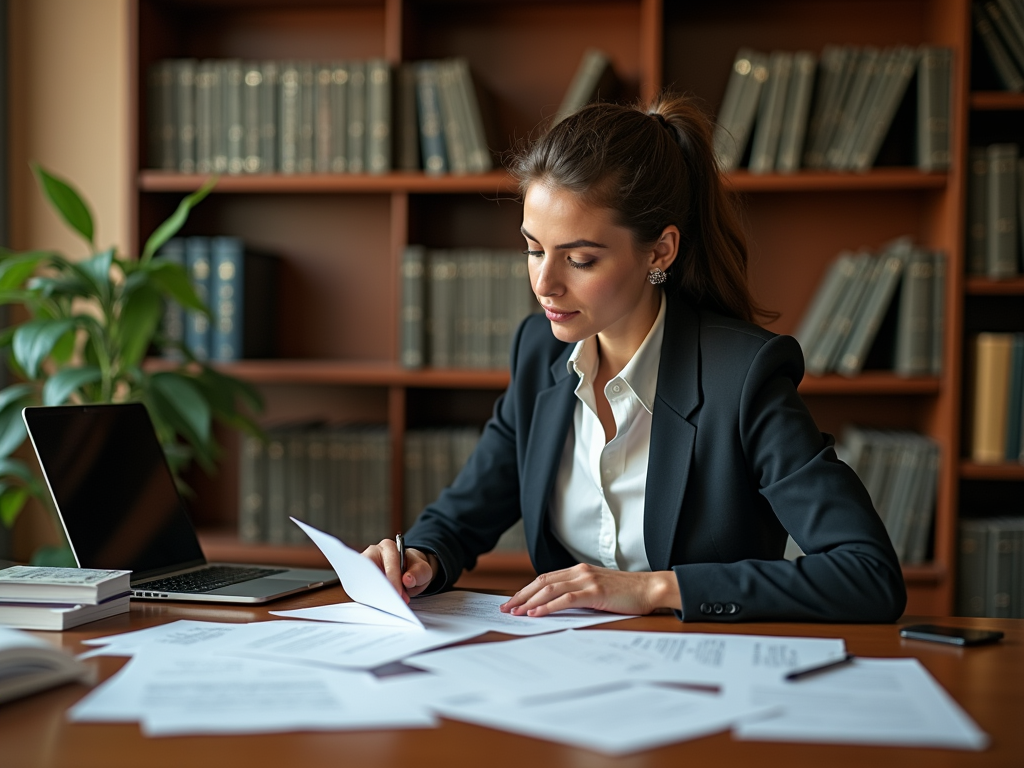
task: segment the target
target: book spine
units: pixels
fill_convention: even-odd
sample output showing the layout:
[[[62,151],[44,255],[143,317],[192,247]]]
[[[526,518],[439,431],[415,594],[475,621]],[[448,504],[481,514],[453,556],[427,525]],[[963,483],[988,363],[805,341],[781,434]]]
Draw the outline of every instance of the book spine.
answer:
[[[894,371],[901,376],[914,376],[928,374],[931,369],[931,308],[933,273],[931,254],[921,249],[916,248],[907,265],[904,275],[904,283],[899,306]]]
[[[824,122],[834,100],[838,82],[844,67],[848,51],[843,47],[832,45],[826,45],[822,52],[813,102],[813,107],[808,124],[802,159],[802,165],[806,167],[818,167],[822,161],[823,151],[821,147]]]
[[[242,324],[242,310],[245,263],[243,242],[237,237],[215,237],[211,242],[212,274],[211,288],[213,320],[212,343],[212,359],[220,361],[233,361],[241,358],[243,351]]]
[[[243,64],[238,60],[229,60],[224,62],[223,73],[223,127],[226,138],[226,154],[225,171],[230,174],[241,174],[245,169],[245,125],[242,106],[244,75]]]
[[[1024,67],[1024,42],[1016,34],[1009,20],[1003,13],[1000,4],[992,0],[983,3],[983,7],[991,22],[992,26],[1019,73]]]
[[[401,313],[401,361],[404,368],[414,369],[422,367],[425,363],[425,324],[426,250],[423,246],[411,245],[404,250],[401,269],[403,295]]]
[[[441,368],[450,367],[454,364],[455,346],[455,310],[457,263],[449,252],[435,250],[430,252],[429,263],[430,282],[429,289],[429,353],[431,366]]]
[[[990,278],[997,279],[1013,276],[1017,273],[1018,225],[1017,182],[1018,148],[1017,144],[993,144],[988,147],[987,226],[986,273]]]
[[[297,172],[305,174],[312,173],[314,151],[313,147],[314,135],[315,91],[315,70],[311,61],[303,61],[298,64],[299,74],[299,124],[298,129]]]
[[[799,169],[807,126],[816,67],[816,60],[814,54],[804,51],[794,53],[790,86],[788,90],[784,111],[776,166],[779,173],[793,173]]]
[[[165,342],[160,354],[165,358],[179,361],[185,359],[179,346],[185,344],[185,335],[186,313],[180,304],[173,300],[165,301],[161,324],[161,334]],[[158,251],[155,257],[164,259],[175,264],[187,275],[185,248],[185,239],[178,237],[169,239]]]
[[[438,74],[436,62],[430,61],[418,62],[416,69],[416,82],[417,106],[424,171],[429,175],[439,175],[447,173],[448,169],[438,91]]]
[[[469,66],[465,58],[459,57],[452,60],[457,86],[457,91],[466,119],[468,146],[467,164],[470,172],[485,173],[493,168],[493,161],[488,147],[482,112]]]
[[[967,265],[968,273],[974,275],[985,275],[987,271],[988,172],[989,166],[986,149],[981,147],[972,147],[969,151],[968,163],[969,167],[967,199],[967,225],[968,229],[967,252]]]
[[[308,518],[307,510],[308,492],[307,463],[307,442],[308,428],[301,427],[289,430],[285,442],[286,502],[286,518],[283,522],[285,543],[294,544],[305,544],[306,538],[302,530],[288,519],[292,517],[305,522]]]
[[[1018,462],[1021,453],[1022,433],[1022,409],[1024,409],[1024,333],[1015,333],[1012,337],[1008,391],[1007,397],[1008,405],[1007,431],[1004,456],[1007,462]]]
[[[756,115],[762,89],[769,77],[767,59],[766,55],[753,51],[747,51],[746,56],[735,63],[734,67],[745,69],[749,67],[749,77],[745,79],[742,92],[737,102],[731,132],[723,137],[720,154],[718,144],[716,144],[720,168],[724,171],[735,170],[743,159]]]
[[[201,61],[197,67],[195,77],[195,119],[196,123],[195,154],[195,172],[200,173],[210,173],[213,169],[213,140],[214,120],[213,85],[215,66],[213,61]]]
[[[396,118],[394,122],[396,129],[396,148],[397,168],[402,171],[416,171],[421,169],[420,160],[418,122],[416,103],[416,73],[414,64],[407,62],[399,65],[396,75]]]
[[[279,111],[278,118],[279,128],[278,163],[280,172],[290,174],[298,172],[301,99],[300,71],[297,63],[292,61],[281,62],[280,68]]]
[[[149,74],[149,110],[148,114],[150,143],[148,162],[150,167],[170,171],[177,170],[177,130],[175,82],[176,64],[174,60],[164,59],[153,65]]]
[[[333,134],[335,129],[332,98],[333,66],[325,63],[317,65],[315,73],[314,126],[314,153],[313,170],[318,173],[327,173],[332,171]]]
[[[210,247],[208,238],[195,236],[186,239],[186,266],[193,287],[199,299],[205,305],[209,307],[211,276]],[[201,360],[210,359],[211,345],[210,320],[207,315],[196,311],[189,311],[186,316],[185,331],[185,344],[195,358]]]
[[[242,435],[239,469],[239,536],[241,541],[247,543],[258,543],[266,540],[266,483],[267,473],[265,444],[260,438],[250,435]]]
[[[287,505],[287,476],[285,435],[281,429],[270,431],[266,448],[267,460],[266,465],[267,491],[266,496],[267,508],[266,541],[272,544],[284,544],[286,539]]]
[[[833,369],[844,346],[852,326],[852,321],[858,310],[868,284],[868,279],[875,266],[876,258],[865,252],[853,257],[852,272],[845,289],[829,313],[826,326],[810,351],[805,354],[807,371],[814,375],[821,375]]]
[[[835,167],[845,170],[855,169],[855,161],[863,150],[871,126],[882,116],[886,106],[888,95],[894,84],[902,58],[902,51],[897,47],[883,50],[875,63],[861,109],[852,122],[852,127],[844,138]]]
[[[997,75],[1005,88],[1010,91],[1017,92],[1024,90],[1024,80],[996,32],[985,10],[980,3],[971,2],[971,10],[975,28],[989,56]]]
[[[855,130],[858,116],[869,111],[866,99],[873,82],[877,81],[880,70],[879,65],[880,51],[870,47],[862,50],[858,60],[858,65],[848,92],[837,117],[836,124],[829,146],[825,153],[825,166],[834,169],[843,169],[847,166],[843,159],[844,149],[855,136]]]
[[[331,104],[333,129],[331,135],[330,168],[333,173],[344,173],[348,171],[347,143],[348,133],[348,99],[349,69],[346,61],[335,61],[332,65],[331,92]]]
[[[917,51],[903,46],[896,55],[896,70],[889,85],[886,89],[874,121],[866,127],[865,136],[854,153],[850,166],[852,170],[865,171],[873,166],[884,140],[916,70],[918,55]]]
[[[193,59],[176,60],[176,84],[175,91],[176,95],[177,141],[176,157],[178,170],[182,173],[194,173],[196,169],[195,161],[196,157],[195,80],[197,62]]]
[[[952,78],[952,51],[947,48],[922,48],[918,69],[917,164],[920,169],[926,171],[948,170],[950,162],[950,152],[949,135],[951,102],[950,93]]]
[[[464,126],[461,120],[457,106],[456,88],[452,69],[448,61],[438,61],[436,65],[438,85],[437,89],[443,133],[450,173],[461,175],[468,171],[466,140],[464,134]]]
[[[553,121],[556,124],[588,103],[598,96],[597,90],[603,74],[606,69],[610,68],[611,63],[607,55],[598,49],[590,48],[585,51]]]
[[[308,524],[320,530],[328,530],[330,525],[328,514],[328,487],[328,453],[326,432],[320,428],[310,429],[307,435],[307,503]]]
[[[226,62],[217,60],[209,62],[210,92],[210,160],[211,170],[216,173],[225,173],[227,169],[227,126],[225,120],[225,94],[227,74],[226,69]]]
[[[1013,546],[1014,534],[1005,520],[993,520],[988,529],[988,541],[986,584],[986,616],[994,618],[1010,618],[1011,595],[1017,585],[1011,584],[1013,568]]]
[[[855,265],[853,254],[841,253],[831,264],[816,290],[793,335],[801,346],[805,359],[809,357],[828,324],[830,317],[839,298],[845,291],[845,287],[853,276]]]
[[[867,298],[864,311],[852,329],[837,366],[838,372],[848,377],[861,373],[867,355],[875,339],[886,311],[890,303],[903,271],[904,265],[904,256],[898,252],[883,254],[880,258],[877,277],[873,282],[871,293]]]
[[[244,64],[241,91],[242,135],[242,145],[241,149],[242,169],[243,173],[257,173],[262,170],[261,143],[261,93],[263,77],[259,62],[251,61]]]
[[[278,111],[279,93],[278,66],[276,61],[265,61],[260,64],[260,75],[259,92],[260,130],[259,171],[263,173],[272,173],[276,170],[280,170],[278,148]]]
[[[985,564],[987,552],[987,526],[983,521],[971,520],[964,520],[960,522],[957,611],[957,615],[971,617],[984,617],[986,608],[986,569]]]
[[[347,161],[349,173],[362,173],[366,171],[365,163],[366,149],[366,66],[364,61],[353,60],[349,64],[348,99],[347,109],[348,115]]]
[[[932,256],[933,267],[932,278],[932,296],[931,305],[932,313],[930,325],[931,331],[931,340],[930,344],[931,356],[930,373],[934,376],[941,376],[944,362],[946,291],[946,268],[947,260],[945,251],[933,251]]]
[[[981,333],[974,339],[974,354],[971,455],[974,462],[987,464],[998,463],[1004,461],[1008,411],[1009,381],[1009,369],[1012,350],[1012,335],[1002,333]]]
[[[749,170],[753,173],[768,173],[775,169],[779,140],[782,128],[783,111],[791,78],[793,55],[787,52],[775,51],[770,56],[768,66],[769,74],[767,84],[763,90],[754,135]]]
[[[384,59],[371,59],[367,64],[367,122],[368,140],[366,144],[366,170],[372,174],[382,174],[390,171],[392,164],[391,152],[392,148],[391,123],[392,119],[392,82],[390,66]]]

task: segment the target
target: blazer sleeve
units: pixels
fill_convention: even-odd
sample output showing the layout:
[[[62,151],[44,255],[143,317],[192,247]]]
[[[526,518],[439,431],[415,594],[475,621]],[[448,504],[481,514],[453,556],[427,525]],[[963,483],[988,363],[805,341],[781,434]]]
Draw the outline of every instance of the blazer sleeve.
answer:
[[[442,492],[436,501],[428,505],[405,535],[406,546],[432,553],[439,559],[440,571],[422,595],[431,594],[451,588],[464,570],[472,570],[479,555],[493,549],[501,535],[520,518],[520,488],[517,458],[515,391],[524,330],[529,325],[525,321],[519,327],[513,340],[510,363],[511,377],[508,389],[498,399],[476,447],[464,467],[451,485]]]
[[[886,531],[861,481],[850,467],[837,458],[832,437],[819,431],[795,389],[803,373],[803,356],[794,338],[779,335],[766,342],[754,357],[741,390],[738,417],[740,437],[750,481],[806,555],[793,561],[748,559],[727,563],[697,563],[674,566],[682,596],[683,620],[763,621],[774,620],[848,622],[893,622],[905,609],[906,593],[901,568]]]

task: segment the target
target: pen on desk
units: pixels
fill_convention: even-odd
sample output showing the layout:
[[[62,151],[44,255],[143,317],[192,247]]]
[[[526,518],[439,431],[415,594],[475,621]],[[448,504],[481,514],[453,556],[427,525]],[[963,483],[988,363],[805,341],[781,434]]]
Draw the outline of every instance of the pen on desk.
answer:
[[[849,663],[856,658],[853,654],[847,653],[842,657],[809,667],[792,671],[785,675],[784,679],[788,681],[794,681],[803,679],[835,668]]]
[[[400,574],[404,576],[405,566],[405,547],[403,533],[397,533],[395,538],[398,550],[400,561]]]

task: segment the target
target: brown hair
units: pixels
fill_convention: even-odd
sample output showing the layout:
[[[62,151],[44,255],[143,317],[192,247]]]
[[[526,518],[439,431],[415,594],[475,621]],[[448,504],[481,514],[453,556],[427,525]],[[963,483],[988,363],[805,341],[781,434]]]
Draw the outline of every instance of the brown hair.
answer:
[[[568,190],[587,203],[616,211],[620,225],[630,229],[639,248],[652,246],[668,225],[675,224],[681,232],[679,251],[665,287],[678,291],[694,305],[747,321],[772,316],[755,304],[746,284],[747,246],[735,206],[722,185],[713,149],[712,121],[687,97],[666,95],[657,99],[646,109],[604,103],[588,105],[555,125],[547,134],[513,160],[512,171],[524,196],[530,184],[538,181]]]

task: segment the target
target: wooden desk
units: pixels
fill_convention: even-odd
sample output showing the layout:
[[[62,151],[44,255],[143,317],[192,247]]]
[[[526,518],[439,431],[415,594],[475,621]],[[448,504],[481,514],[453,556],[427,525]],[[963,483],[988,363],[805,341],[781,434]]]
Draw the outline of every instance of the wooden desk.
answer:
[[[111,768],[210,767],[220,768],[377,766],[522,768],[614,766],[709,766],[864,767],[1024,766],[1024,620],[943,619],[941,623],[1002,629],[1007,637],[997,645],[964,650],[902,639],[893,625],[742,624],[738,625],[682,624],[667,615],[622,621],[609,628],[674,632],[722,632],[845,638],[849,651],[867,657],[917,657],[992,738],[992,747],[981,753],[946,750],[738,742],[724,733],[624,757],[616,758],[447,720],[437,729],[400,731],[305,733],[235,737],[142,738],[137,725],[70,724],[64,712],[88,691],[83,685],[70,685],[0,706],[0,767],[5,768]],[[248,622],[267,618],[268,607],[211,607],[135,602],[130,612],[62,633],[36,633],[73,653],[84,652],[83,640],[181,619]],[[296,608],[345,600],[340,587],[272,603],[274,609]],[[91,661],[105,680],[123,665],[124,658],[98,658]],[[502,639],[506,636],[491,635],[480,641]]]

